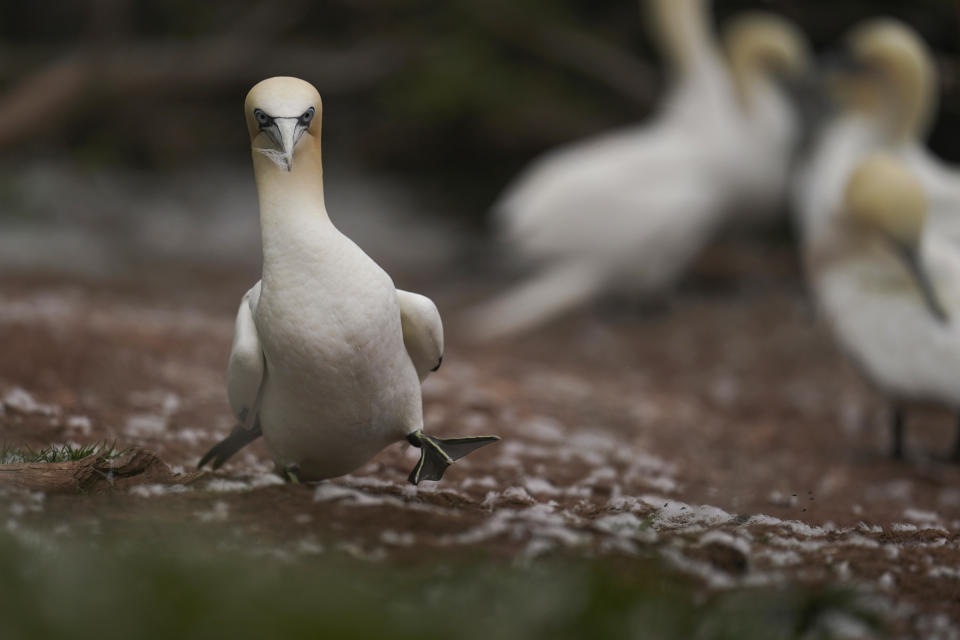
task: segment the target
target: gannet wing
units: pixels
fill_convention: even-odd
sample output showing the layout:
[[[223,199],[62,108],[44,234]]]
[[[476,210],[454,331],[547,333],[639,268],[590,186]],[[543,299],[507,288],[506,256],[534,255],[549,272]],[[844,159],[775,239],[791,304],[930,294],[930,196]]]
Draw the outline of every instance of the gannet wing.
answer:
[[[444,347],[442,321],[436,305],[426,296],[398,289],[397,296],[400,310],[404,345],[421,381],[439,368],[442,362]]]
[[[265,366],[264,358],[253,315],[259,300],[261,285],[259,281],[244,296],[239,306],[235,324],[235,331],[228,364],[227,377],[228,402],[239,423],[227,437],[208,451],[198,464],[198,468],[213,460],[213,469],[218,468],[243,447],[262,435],[259,420],[259,408],[262,395]]]
[[[257,282],[243,297],[236,316],[234,336],[228,363],[227,374],[228,401],[234,414],[240,422],[249,428],[253,423],[252,417],[264,374],[265,367],[263,354],[253,315],[254,310],[259,301],[261,283]]]

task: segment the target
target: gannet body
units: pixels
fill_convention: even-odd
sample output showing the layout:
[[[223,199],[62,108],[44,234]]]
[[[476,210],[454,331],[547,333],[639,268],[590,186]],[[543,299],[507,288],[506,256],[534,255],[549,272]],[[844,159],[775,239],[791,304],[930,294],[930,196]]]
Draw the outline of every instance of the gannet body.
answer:
[[[840,202],[825,215],[825,231],[803,247],[810,269],[811,286],[821,313],[825,316],[840,346],[868,380],[889,399],[893,407],[893,454],[902,457],[903,418],[905,409],[916,403],[934,404],[960,411],[960,269],[960,247],[939,235],[923,232],[927,203],[923,183],[902,160],[891,154],[875,154],[864,159],[849,173]],[[960,458],[960,438],[953,455]]]
[[[228,399],[240,425],[201,460],[200,466],[213,459],[215,468],[261,433],[277,467],[296,479],[314,480],[338,476],[354,471],[390,443],[406,440],[422,449],[422,458],[409,479],[415,484],[423,479],[439,480],[449,463],[475,449],[498,439],[494,437],[440,439],[422,434],[421,379],[440,364],[443,347],[442,325],[436,307],[425,297],[397,290],[388,274],[330,222],[323,199],[320,135],[321,101],[316,89],[300,79],[279,77],[262,81],[249,92],[245,105],[259,199],[263,250],[263,277],[240,302],[228,371]]]
[[[771,76],[776,72],[797,72],[806,64],[806,46],[796,31],[783,21],[770,15],[745,15],[727,31],[725,61],[709,27],[704,0],[654,0],[649,3],[654,30],[677,77],[659,112],[649,123],[604,135],[547,153],[522,174],[493,208],[505,245],[538,271],[528,281],[470,312],[471,334],[484,340],[530,329],[604,291],[642,295],[658,295],[677,280],[728,213],[776,211],[784,198],[792,152],[800,132],[793,109]]]
[[[887,18],[878,18],[857,26],[847,38],[848,52],[861,72],[841,77],[836,81],[842,110],[823,126],[795,181],[793,199],[803,235],[813,236],[825,231],[831,206],[840,200],[845,185],[855,166],[869,153],[882,150],[900,158],[923,183],[928,202],[927,233],[936,233],[960,242],[960,171],[946,165],[926,148],[923,142],[935,113],[938,98],[936,69],[930,51],[918,34],[906,24]]]

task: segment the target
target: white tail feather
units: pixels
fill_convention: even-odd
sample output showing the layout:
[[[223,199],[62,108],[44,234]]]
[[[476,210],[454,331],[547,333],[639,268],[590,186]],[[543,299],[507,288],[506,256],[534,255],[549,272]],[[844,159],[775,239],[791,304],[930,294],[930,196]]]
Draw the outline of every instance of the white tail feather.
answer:
[[[468,311],[466,315],[467,334],[476,341],[487,341],[523,332],[538,326],[580,305],[593,296],[604,282],[603,270],[578,263],[551,267],[503,294]]]

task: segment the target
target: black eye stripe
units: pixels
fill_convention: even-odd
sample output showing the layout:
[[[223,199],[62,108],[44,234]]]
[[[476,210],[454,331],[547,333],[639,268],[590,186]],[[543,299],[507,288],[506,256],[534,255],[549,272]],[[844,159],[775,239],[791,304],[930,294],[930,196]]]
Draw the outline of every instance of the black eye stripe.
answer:
[[[273,126],[276,120],[287,120],[291,119],[298,120],[302,126],[308,126],[315,114],[315,108],[311,107],[300,116],[270,116],[258,108],[253,110],[253,114],[261,130]]]

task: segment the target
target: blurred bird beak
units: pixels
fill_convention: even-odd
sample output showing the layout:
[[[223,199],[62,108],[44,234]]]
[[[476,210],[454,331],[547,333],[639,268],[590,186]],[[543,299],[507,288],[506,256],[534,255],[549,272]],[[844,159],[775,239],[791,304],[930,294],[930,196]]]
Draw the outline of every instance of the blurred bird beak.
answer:
[[[277,117],[270,126],[262,130],[276,144],[277,149],[255,148],[255,150],[265,155],[278,166],[287,171],[292,171],[294,150],[297,143],[307,128],[300,122],[299,118],[289,117]]]
[[[921,294],[930,313],[940,322],[944,324],[949,323],[949,317],[938,296],[932,280],[921,259],[918,247],[895,243],[896,248],[920,290]]]
[[[829,76],[845,75],[847,76],[867,73],[871,71],[871,67],[849,52],[844,50],[834,50],[823,55],[821,59],[820,66],[824,75]]]
[[[819,127],[829,114],[831,105],[827,97],[828,93],[825,89],[825,77],[814,70],[810,70],[803,73],[784,77],[782,81],[783,87],[796,109],[801,122],[801,130],[807,135],[812,135]]]

